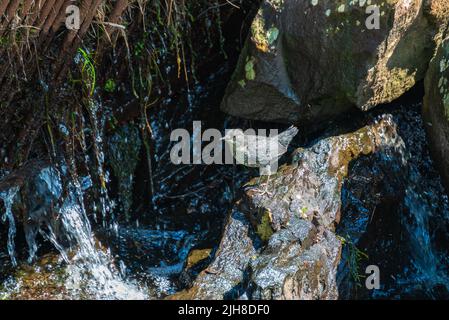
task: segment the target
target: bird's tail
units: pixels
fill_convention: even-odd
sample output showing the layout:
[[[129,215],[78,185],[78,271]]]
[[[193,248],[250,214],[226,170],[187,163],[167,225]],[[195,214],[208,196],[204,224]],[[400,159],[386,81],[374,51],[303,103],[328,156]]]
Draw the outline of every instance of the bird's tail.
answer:
[[[299,130],[297,127],[293,126],[290,127],[290,128],[283,132],[278,135],[278,139],[279,143],[286,147],[288,147],[288,146],[294,137],[298,134]]]

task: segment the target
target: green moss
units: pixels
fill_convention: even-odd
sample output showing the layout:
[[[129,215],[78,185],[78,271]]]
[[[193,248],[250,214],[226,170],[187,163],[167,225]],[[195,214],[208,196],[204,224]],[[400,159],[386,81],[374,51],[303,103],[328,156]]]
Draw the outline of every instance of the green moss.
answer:
[[[108,79],[105,84],[105,88],[104,86],[105,91],[111,93],[115,91],[116,89],[116,84],[114,80],[112,79]]]
[[[262,241],[267,242],[271,237],[274,233],[274,231],[271,225],[272,219],[272,215],[271,213],[267,208],[263,213],[260,219],[260,223],[257,225],[256,230],[257,235],[259,236]]]
[[[189,254],[187,261],[187,265],[186,267],[187,269],[191,268],[209,257],[212,251],[212,249],[201,249],[199,250],[192,250]]]
[[[416,71],[412,72],[406,69],[398,68],[393,68],[389,73],[388,81],[385,85],[384,95],[386,99],[390,98],[394,98],[400,96],[404,92],[404,88],[409,88],[413,87],[415,83]]]
[[[309,210],[307,207],[303,207],[301,210],[300,214],[301,218],[306,219],[307,219],[307,214]]]
[[[255,80],[256,75],[254,67],[255,65],[255,58],[253,57],[246,59],[248,60],[245,66],[245,76],[247,80],[252,81],[250,80]]]
[[[282,12],[282,11],[284,7],[284,0],[270,0],[270,2],[269,3],[274,10],[279,13]]]

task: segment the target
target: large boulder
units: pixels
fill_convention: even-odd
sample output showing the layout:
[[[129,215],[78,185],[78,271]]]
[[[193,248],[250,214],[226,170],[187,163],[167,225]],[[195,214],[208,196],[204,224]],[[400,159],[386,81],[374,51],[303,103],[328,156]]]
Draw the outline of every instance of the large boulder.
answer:
[[[437,45],[434,55],[429,65],[425,80],[425,92],[423,112],[426,123],[426,127],[430,142],[430,145],[435,159],[443,176],[446,186],[449,187],[449,167],[448,165],[449,153],[449,68],[449,2],[440,3],[436,0],[431,3],[430,10],[431,16],[439,27],[438,33],[435,38]]]
[[[233,115],[256,120],[282,122],[305,122],[322,119],[341,113],[355,105],[364,111],[380,104],[387,103],[399,97],[424,77],[435,46],[433,39],[438,30],[438,21],[433,12],[445,15],[446,0],[356,0],[352,1],[318,0],[302,1],[280,0],[264,0],[255,18],[239,63],[222,104],[222,110]],[[376,12],[374,8],[379,8],[379,29],[373,24]]]
[[[349,163],[355,158],[381,150],[400,147],[402,141],[397,135],[395,124],[388,115],[356,132],[324,139],[309,149],[299,149],[295,152],[291,165],[281,167],[277,174],[261,181],[257,178],[247,184],[242,199],[238,201],[229,216],[221,242],[209,267],[199,274],[191,288],[170,297],[170,299],[221,299],[225,298],[276,299],[338,299],[338,292],[336,282],[337,267],[340,261],[341,241],[335,234],[335,225],[340,221],[341,193],[343,179],[347,175]]]
[[[425,88],[426,92],[424,100],[424,115],[427,126],[426,127],[430,141],[430,145],[444,179],[448,188],[449,186],[449,36],[442,40],[435,55],[430,64],[425,83]]]

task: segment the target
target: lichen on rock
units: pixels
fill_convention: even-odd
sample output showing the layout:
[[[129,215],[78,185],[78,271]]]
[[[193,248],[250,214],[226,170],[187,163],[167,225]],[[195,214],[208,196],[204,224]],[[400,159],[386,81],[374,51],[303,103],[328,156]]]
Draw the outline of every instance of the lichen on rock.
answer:
[[[273,1],[265,0],[262,4],[253,22],[251,35],[247,41],[234,75],[222,104],[222,109],[229,114],[250,119],[281,122],[314,121],[338,115],[355,106],[363,110],[368,110],[378,105],[395,100],[423,79],[435,46],[435,39],[445,18],[445,0],[339,1],[328,0],[312,1],[284,1],[276,6]],[[247,73],[246,63],[250,57],[256,61],[253,83],[242,85],[242,81]],[[378,9],[379,28],[368,28],[367,23],[373,13],[367,9],[373,6]]]

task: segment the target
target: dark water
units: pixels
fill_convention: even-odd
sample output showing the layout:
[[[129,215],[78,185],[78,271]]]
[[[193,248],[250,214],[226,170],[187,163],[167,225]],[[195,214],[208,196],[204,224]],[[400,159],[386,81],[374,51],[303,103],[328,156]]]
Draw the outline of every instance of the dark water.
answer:
[[[91,255],[95,257],[93,273],[100,271],[98,277],[113,283],[111,288],[115,290],[129,289],[136,293],[130,298],[160,298],[184,288],[186,284],[178,279],[191,249],[215,249],[219,243],[225,217],[239,195],[239,188],[258,172],[237,166],[171,165],[169,152],[174,143],[169,140],[171,131],[182,127],[192,132],[192,121],[201,121],[203,130],[210,128],[238,128],[279,127],[272,124],[263,124],[226,117],[218,108],[236,62],[246,31],[228,26],[226,49],[227,60],[217,47],[217,56],[203,71],[194,85],[170,89],[171,93],[150,113],[149,118],[153,133],[152,154],[152,177],[154,189],[150,190],[150,175],[143,148],[139,152],[139,160],[133,176],[131,206],[127,217],[117,212],[117,234],[93,223],[94,234],[110,252],[114,262],[111,273],[103,268],[110,261],[101,254],[91,252],[95,245],[89,237],[90,230],[75,231],[77,219],[84,214],[83,210],[69,210],[66,216],[68,227],[84,246],[85,256]],[[350,114],[321,125],[327,130],[303,131],[292,147],[310,145],[326,136],[353,131],[363,127],[366,121],[382,113],[392,113],[405,146],[399,152],[379,153],[358,159],[352,163],[342,193],[342,220],[336,232],[347,240],[338,274],[340,298],[378,299],[421,298],[449,298],[449,205],[447,196],[429,153],[419,103],[423,94],[419,92],[392,105],[379,108],[367,114]],[[6,243],[11,228],[1,226],[0,282],[9,282],[14,271]],[[364,287],[364,271],[367,265],[378,265],[381,272],[381,290],[369,291]],[[17,247],[12,249],[21,258],[26,250],[23,232],[17,227]],[[39,255],[57,251],[45,239],[40,239]],[[117,191],[116,181],[112,181],[112,198],[119,202],[122,196]],[[108,292],[105,297],[124,297]],[[75,268],[70,271],[77,276],[80,271]],[[120,279],[125,279],[128,285],[121,284]]]
[[[429,152],[422,118],[418,92],[416,96],[362,115],[354,114],[335,120],[323,131],[297,137],[296,146],[310,144],[325,136],[356,130],[372,118],[384,113],[392,114],[404,143],[402,147],[389,153],[381,152],[354,160],[342,191],[342,220],[336,232],[346,240],[338,275],[340,297],[344,299],[380,299],[449,298],[449,272],[448,268],[449,202]],[[224,219],[238,196],[240,186],[256,175],[256,171],[236,166],[172,165],[167,151],[174,144],[169,141],[169,133],[176,128],[184,128],[191,132],[192,121],[202,121],[203,128],[255,127],[269,125],[241,121],[227,117],[219,111],[219,104],[230,75],[230,66],[226,64],[191,90],[185,90],[177,99],[167,100],[165,105],[153,111],[151,124],[154,134],[154,151],[153,177],[155,186],[152,199],[142,199],[148,190],[140,188],[149,183],[144,161],[137,166],[133,188],[135,194],[129,221],[119,221],[118,234],[94,226],[95,234],[111,252],[117,272],[128,282],[128,288],[109,272],[100,272],[99,276],[113,283],[112,290],[127,288],[133,292],[132,298],[141,298],[138,288],[144,288],[148,298],[160,298],[184,288],[186,284],[179,278],[191,249],[216,248],[220,240]],[[365,288],[365,268],[369,265],[379,266],[381,273],[381,289],[370,291]],[[6,245],[0,256],[3,266],[13,272]],[[93,271],[101,270],[106,258],[98,254]],[[90,256],[93,245],[86,239],[85,253]],[[107,297],[123,297],[109,291]],[[74,235],[87,238],[88,231]],[[50,250],[45,244],[41,249],[41,253]],[[3,280],[10,281],[4,268]],[[178,112],[187,106],[188,112]],[[8,237],[6,228],[2,240]]]
[[[165,105],[155,112],[151,124],[154,135],[153,181],[154,185],[153,195],[148,206],[136,207],[130,220],[135,221],[127,226],[119,229],[119,238],[108,238],[113,253],[127,266],[129,275],[159,288],[157,296],[173,293],[182,287],[178,287],[178,278],[183,268],[190,250],[195,249],[214,248],[219,242],[225,217],[236,199],[240,186],[249,180],[256,172],[232,165],[175,165],[171,163],[169,152],[175,143],[170,141],[171,130],[182,128],[192,133],[192,121],[201,121],[203,131],[209,128],[216,128],[222,131],[232,120],[226,118],[219,109],[219,104],[229,77],[229,67],[225,66],[212,75],[205,83],[196,85],[195,91],[185,92],[184,97],[177,101],[167,100]],[[136,174],[135,188],[140,185],[148,185],[147,174]],[[134,203],[143,203],[138,194]],[[178,110],[185,110],[186,104],[188,108],[184,113]],[[140,168],[144,167],[143,162]]]
[[[170,160],[170,149],[175,144],[168,139],[173,129],[184,128],[191,132],[193,121],[201,121],[203,131],[210,127],[224,131],[225,127],[248,127],[249,122],[227,118],[220,110],[219,105],[236,63],[252,18],[254,4],[247,3],[223,25],[225,43],[209,50],[213,55],[201,60],[195,83],[170,85],[159,92],[164,99],[151,109],[148,116],[153,135],[151,150],[152,157],[151,180],[144,147],[137,146],[139,160],[134,171],[131,186],[131,204],[127,213],[123,209],[124,197],[115,178],[111,178],[109,189],[110,206],[114,208],[112,223],[112,230],[104,228],[99,221],[93,221],[89,208],[70,210],[66,217],[73,225],[68,225],[66,230],[71,237],[83,243],[82,248],[86,253],[95,249],[95,240],[91,239],[90,225],[85,232],[78,232],[76,222],[89,216],[95,238],[101,241],[102,246],[110,250],[110,256],[115,265],[109,268],[110,261],[101,254],[92,265],[92,273],[98,273],[98,279],[111,283],[112,290],[124,287],[119,282],[120,278],[131,284],[130,291],[137,291],[128,298],[142,298],[136,287],[148,292],[147,298],[162,297],[182,288],[178,279],[190,250],[197,248],[214,248],[219,241],[224,220],[236,197],[240,186],[257,172],[235,166],[173,165]],[[12,266],[6,244],[10,227],[0,227],[2,245],[0,249],[0,282],[10,282],[16,272],[16,268]],[[18,226],[15,252],[20,258],[19,265],[24,263],[27,249],[22,228]],[[112,148],[108,139],[103,139],[105,143],[101,154],[106,156],[105,175],[111,177],[114,168],[110,165]],[[38,235],[38,258],[48,253],[58,253],[52,244]],[[109,289],[101,298],[122,297],[114,295]],[[136,125],[129,124],[126,132],[134,132]],[[163,71],[169,77],[174,68],[168,68]],[[135,142],[128,134],[125,144]],[[188,69],[189,77],[193,79],[193,74]],[[154,189],[149,188],[152,179]],[[128,164],[122,162],[123,168]]]
[[[423,298],[428,299],[449,298],[448,240],[449,214],[448,198],[444,189],[429,152],[421,112],[421,104],[409,104],[402,106],[394,106],[389,110],[398,126],[398,131],[405,144],[401,151],[390,154],[380,153],[358,159],[351,164],[349,176],[343,187],[342,196],[342,221],[338,228],[338,233],[350,241],[344,248],[342,261],[339,268],[340,293],[342,298],[381,299],[410,299]],[[377,265],[380,269],[380,290],[367,290],[365,286],[365,270],[368,265]],[[367,255],[360,254],[359,250]]]
[[[421,112],[421,93],[419,89],[393,104],[379,108],[367,114],[354,113],[331,122],[324,131],[300,135],[295,142],[297,146],[313,143],[322,137],[356,130],[373,118],[384,113],[392,114],[404,143],[400,148],[390,152],[381,152],[358,159],[351,164],[350,171],[342,190],[342,220],[336,232],[346,239],[338,275],[340,298],[370,299],[382,299],[449,298],[448,244],[449,208],[448,198],[429,152]],[[188,253],[192,248],[216,248],[220,239],[224,218],[238,195],[239,187],[258,173],[244,168],[233,166],[174,166],[170,164],[167,151],[169,132],[174,128],[185,128],[191,132],[192,120],[202,120],[203,129],[214,127],[222,129],[235,126],[243,127],[268,125],[235,120],[225,116],[218,111],[219,102],[229,75],[229,70],[223,68],[188,95],[189,99],[178,103],[189,103],[189,112],[184,114],[175,113],[176,108],[162,108],[155,113],[152,125],[156,138],[155,144],[156,162],[154,172],[156,186],[153,207],[137,214],[134,220],[139,219],[141,226],[122,228],[120,232],[120,241],[110,242],[111,247],[119,259],[124,261],[130,276],[151,284],[155,291],[155,296],[163,296],[183,288],[184,284],[178,280]],[[370,265],[379,266],[381,273],[381,289],[370,291],[365,288],[365,268]]]

